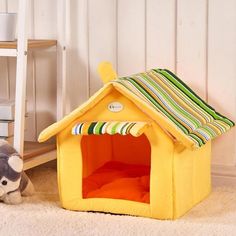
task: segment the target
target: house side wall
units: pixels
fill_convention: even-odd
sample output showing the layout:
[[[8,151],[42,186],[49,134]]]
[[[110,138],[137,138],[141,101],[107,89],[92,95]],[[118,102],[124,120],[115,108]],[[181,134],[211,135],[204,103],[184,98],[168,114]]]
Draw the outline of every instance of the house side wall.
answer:
[[[170,138],[157,124],[153,124],[152,127],[147,130],[145,134],[146,134],[149,140],[152,145],[151,152],[151,166],[150,189],[150,193],[151,215],[153,218],[164,219],[169,219],[173,218],[173,179],[172,170],[173,158],[174,146],[173,142]]]
[[[211,173],[210,169],[211,157],[211,142],[208,142],[207,144],[198,149],[194,150],[185,149],[179,153],[177,147],[175,147],[173,167],[173,175],[174,183],[173,181],[174,197],[174,218],[178,218],[190,209],[196,204],[203,200],[209,193],[211,189]]]

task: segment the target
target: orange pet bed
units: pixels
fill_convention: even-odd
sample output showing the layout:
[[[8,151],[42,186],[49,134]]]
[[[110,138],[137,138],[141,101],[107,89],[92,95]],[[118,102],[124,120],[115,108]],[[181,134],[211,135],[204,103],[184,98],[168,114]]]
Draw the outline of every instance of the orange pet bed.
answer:
[[[122,199],[136,201],[140,202],[149,203],[150,199],[149,185],[150,181],[150,166],[127,164],[119,162],[108,162],[98,169],[94,171],[91,175],[83,179],[83,198],[105,198]]]

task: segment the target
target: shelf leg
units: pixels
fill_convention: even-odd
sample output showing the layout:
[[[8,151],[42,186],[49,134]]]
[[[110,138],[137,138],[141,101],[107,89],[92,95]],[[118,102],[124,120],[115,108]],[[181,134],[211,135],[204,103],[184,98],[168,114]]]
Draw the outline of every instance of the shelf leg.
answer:
[[[63,0],[58,0],[58,2],[57,7],[58,5],[57,14],[58,25],[57,32],[57,120],[59,120],[63,118],[66,113],[66,89],[67,83],[66,78],[67,80],[66,65],[67,56],[66,39],[67,27],[69,15],[68,14],[70,8],[69,5],[69,1]]]
[[[14,146],[17,151],[23,156],[24,142],[24,137],[25,115],[26,93],[26,88],[27,66],[27,28],[28,0],[19,0],[18,19],[18,31],[17,54],[17,59],[16,78],[16,82],[15,105],[15,116],[14,139]]]

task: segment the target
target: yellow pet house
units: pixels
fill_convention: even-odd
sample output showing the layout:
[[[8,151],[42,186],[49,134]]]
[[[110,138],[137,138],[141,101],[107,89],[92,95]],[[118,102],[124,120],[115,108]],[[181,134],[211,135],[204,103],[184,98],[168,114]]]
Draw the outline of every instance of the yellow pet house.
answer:
[[[40,134],[39,141],[43,142],[56,135],[57,139],[58,167],[58,181],[61,204],[65,209],[84,211],[98,211],[149,217],[160,219],[173,219],[178,218],[207,196],[211,189],[210,163],[211,151],[211,139],[222,134],[231,128],[235,123],[218,113],[201,99],[179,79],[168,70],[155,69],[128,77],[118,78],[109,63],[102,63],[99,68],[99,72],[105,84],[100,90],[85,103],[58,122],[50,126]]]

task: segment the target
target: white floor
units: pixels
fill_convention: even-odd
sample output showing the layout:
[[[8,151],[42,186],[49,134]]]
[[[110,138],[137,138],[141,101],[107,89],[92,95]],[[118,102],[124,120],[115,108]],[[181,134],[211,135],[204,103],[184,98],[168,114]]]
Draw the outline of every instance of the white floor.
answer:
[[[0,205],[1,218],[0,221],[0,236],[16,235],[27,236],[33,235],[48,236],[46,235],[85,236],[110,235],[114,236],[118,235],[127,236],[132,235],[137,236],[141,235],[176,236],[180,235],[183,236],[231,236],[236,235],[236,188],[221,185],[214,185],[212,193],[209,198],[204,201],[193,209],[181,219],[174,221],[162,221],[145,218],[97,213],[92,213],[74,212],[62,209],[59,205],[56,182],[56,168],[52,165],[38,167],[28,172],[36,188],[37,193],[34,197],[24,198],[24,203],[16,206],[9,206],[2,203]]]

